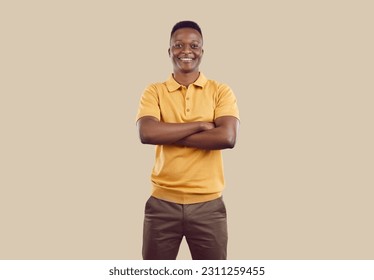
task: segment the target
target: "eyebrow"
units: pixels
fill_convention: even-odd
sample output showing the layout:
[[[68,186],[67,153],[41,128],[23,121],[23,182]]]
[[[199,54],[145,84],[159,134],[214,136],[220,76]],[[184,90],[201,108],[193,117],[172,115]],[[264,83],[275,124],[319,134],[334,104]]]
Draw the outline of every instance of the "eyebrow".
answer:
[[[191,43],[200,43],[203,41],[196,40],[192,40]],[[176,43],[180,42],[184,42],[181,40],[175,40],[174,42]]]

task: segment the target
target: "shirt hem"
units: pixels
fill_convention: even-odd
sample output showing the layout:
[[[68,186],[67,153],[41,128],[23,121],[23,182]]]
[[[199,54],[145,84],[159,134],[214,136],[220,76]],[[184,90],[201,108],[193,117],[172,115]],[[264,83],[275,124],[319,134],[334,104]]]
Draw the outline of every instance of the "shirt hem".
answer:
[[[169,191],[154,187],[152,191],[151,195],[156,198],[170,202],[181,204],[191,204],[205,202],[216,199],[222,196],[222,192],[211,193],[207,194],[198,194],[174,193]]]

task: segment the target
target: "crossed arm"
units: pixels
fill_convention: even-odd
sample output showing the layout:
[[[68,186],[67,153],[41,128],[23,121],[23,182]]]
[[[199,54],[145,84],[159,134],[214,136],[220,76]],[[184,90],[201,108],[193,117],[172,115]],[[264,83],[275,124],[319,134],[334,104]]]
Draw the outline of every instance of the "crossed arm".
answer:
[[[238,119],[232,116],[223,116],[218,118],[213,122],[201,122],[179,123],[168,123],[162,122],[155,118],[150,116],[146,116],[139,119],[137,123],[140,139],[143,144],[164,145],[175,145],[210,150],[233,148],[235,145],[239,123]]]

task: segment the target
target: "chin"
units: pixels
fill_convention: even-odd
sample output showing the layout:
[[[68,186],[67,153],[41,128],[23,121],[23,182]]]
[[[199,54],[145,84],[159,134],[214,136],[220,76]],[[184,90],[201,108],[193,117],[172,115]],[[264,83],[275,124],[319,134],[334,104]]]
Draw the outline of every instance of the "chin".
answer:
[[[195,73],[200,71],[197,69],[180,69],[180,72],[187,74],[190,73]]]

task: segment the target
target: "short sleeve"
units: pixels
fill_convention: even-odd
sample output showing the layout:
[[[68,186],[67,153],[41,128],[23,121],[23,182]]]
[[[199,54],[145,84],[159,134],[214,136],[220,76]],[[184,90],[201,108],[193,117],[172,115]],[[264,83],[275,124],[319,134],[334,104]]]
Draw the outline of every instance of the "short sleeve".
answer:
[[[220,84],[218,87],[218,96],[216,104],[215,113],[215,119],[219,117],[226,116],[231,116],[235,117],[239,120],[239,112],[237,104],[237,100],[233,92],[230,87],[224,84]]]
[[[157,87],[154,83],[145,89],[140,99],[138,110],[136,117],[136,121],[145,116],[152,116],[160,120],[160,113],[159,100],[157,91]]]

